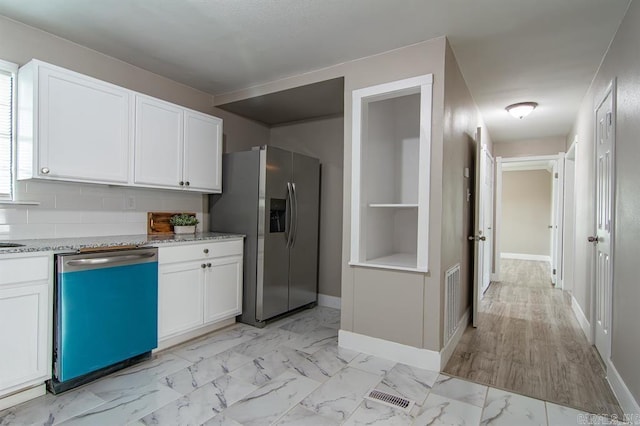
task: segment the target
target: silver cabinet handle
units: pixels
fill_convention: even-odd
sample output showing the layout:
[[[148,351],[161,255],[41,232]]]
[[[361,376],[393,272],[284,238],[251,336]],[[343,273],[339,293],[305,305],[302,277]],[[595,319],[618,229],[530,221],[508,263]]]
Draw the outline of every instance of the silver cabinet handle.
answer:
[[[190,182],[188,181],[186,181],[185,184],[186,186],[190,186]]]
[[[45,167],[41,168],[41,173],[44,174],[49,174],[50,172],[49,168]]]
[[[201,268],[204,269],[206,268],[206,264],[202,263],[204,264],[201,264]]]
[[[208,254],[209,253],[209,249],[206,248],[203,250],[204,254]]]
[[[588,242],[597,244],[599,242],[599,238],[596,236],[589,236],[588,238]]]
[[[153,257],[157,254],[154,253],[144,253],[140,254],[136,254],[120,256],[106,257],[97,258],[77,259],[67,261],[66,264],[70,266],[93,265],[101,265],[114,263],[118,263],[124,261],[128,261]]]
[[[184,186],[184,181],[180,181],[179,184],[180,186]]]
[[[212,267],[212,264],[211,263],[207,263],[207,267],[210,268]]]

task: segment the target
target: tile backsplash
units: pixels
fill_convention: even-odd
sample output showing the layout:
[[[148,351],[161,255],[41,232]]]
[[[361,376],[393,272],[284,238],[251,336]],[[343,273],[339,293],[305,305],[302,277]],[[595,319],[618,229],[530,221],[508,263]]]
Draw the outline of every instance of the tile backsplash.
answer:
[[[198,194],[176,191],[118,187],[113,186],[28,180],[18,182],[16,186],[16,200],[21,201],[37,201],[40,205],[20,205],[0,204],[0,240],[121,235],[147,234],[147,211],[194,211],[199,220],[198,231],[206,231],[208,219],[205,214],[206,196]]]

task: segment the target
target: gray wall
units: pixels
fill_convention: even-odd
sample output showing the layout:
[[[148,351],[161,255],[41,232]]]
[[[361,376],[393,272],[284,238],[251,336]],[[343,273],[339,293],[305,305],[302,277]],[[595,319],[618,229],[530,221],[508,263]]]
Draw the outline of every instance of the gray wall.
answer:
[[[500,241],[501,253],[531,254],[530,255],[550,256],[550,250],[551,232],[548,226],[551,222],[552,190],[552,182],[551,173],[546,170],[529,170],[525,171],[503,171],[502,178],[502,217]]]
[[[318,158],[322,164],[321,187],[321,195],[319,265],[319,285],[318,290],[320,294],[337,297],[341,297],[342,221],[343,201],[342,196],[343,188],[343,151],[344,121],[343,117],[337,117],[271,127],[269,144]]]
[[[495,157],[519,157],[543,155],[556,155],[560,152],[565,152],[565,136],[557,136],[538,139],[523,140],[514,142],[503,143],[495,142],[493,153]]]
[[[444,275],[449,268],[460,262],[461,269],[461,283],[470,283],[472,275],[471,262],[473,244],[469,243],[467,237],[473,234],[473,204],[466,198],[467,190],[475,192],[474,178],[464,178],[464,169],[469,168],[472,177],[475,166],[475,134],[477,127],[481,127],[482,141],[491,152],[492,146],[491,137],[484,125],[462,75],[453,52],[447,42],[445,57],[444,119],[443,134],[442,201],[441,206],[433,205],[432,209],[442,209],[441,264],[441,281],[444,282]],[[461,295],[461,314],[472,304],[472,287],[463,285]],[[444,306],[444,290],[441,294],[441,306]],[[440,321],[444,321],[444,309],[442,309]],[[441,346],[445,344],[441,337]]]
[[[640,38],[640,2],[631,2],[629,9],[584,100],[573,129],[567,140],[572,142],[577,135],[579,148],[576,163],[576,199],[576,262],[574,294],[583,311],[590,316],[591,303],[590,296],[591,271],[593,263],[593,247],[586,241],[594,228],[594,173],[593,168],[594,132],[593,111],[612,79],[617,79],[616,158],[614,235],[614,248],[613,318],[612,331],[612,363],[637,401],[640,401],[640,370],[637,363],[640,358],[640,312],[637,305],[640,300],[640,287],[638,283],[638,242],[640,238],[640,222],[637,215],[640,210],[640,168],[637,163],[640,156],[640,145],[637,138],[640,133],[640,85],[637,80],[640,61],[638,53],[638,42]]]

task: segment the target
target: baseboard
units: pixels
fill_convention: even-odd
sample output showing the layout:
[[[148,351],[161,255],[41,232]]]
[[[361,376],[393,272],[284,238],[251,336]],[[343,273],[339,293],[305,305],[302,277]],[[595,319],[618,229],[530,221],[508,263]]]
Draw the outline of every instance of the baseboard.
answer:
[[[20,392],[15,393],[5,397],[0,398],[0,411],[5,409],[19,404],[41,396],[46,394],[46,387],[44,383]]]
[[[435,371],[440,371],[441,361],[441,353],[406,345],[381,339],[344,330],[339,330],[339,346],[344,348],[387,359],[419,368]]]
[[[317,303],[320,306],[328,307],[336,309],[341,309],[341,299],[342,298],[323,294],[318,294]]]
[[[469,323],[470,313],[470,309],[468,308],[458,323],[456,331],[447,343],[440,353],[440,367],[439,371],[442,371],[445,367],[459,342],[463,335]]]
[[[591,326],[575,297],[574,297],[572,293],[571,298],[571,306],[575,316],[585,336],[591,345],[593,343]]]
[[[610,358],[607,362],[607,378],[613,391],[617,398],[624,413],[632,418],[640,413],[640,406],[628,388],[613,364]]]
[[[196,338],[236,323],[235,316],[215,323],[173,336],[159,340],[157,348],[153,350],[154,353]]]
[[[500,258],[507,259],[527,260],[538,261],[542,261],[551,262],[550,256],[546,255],[525,254],[521,253],[506,253],[504,252],[500,254]]]

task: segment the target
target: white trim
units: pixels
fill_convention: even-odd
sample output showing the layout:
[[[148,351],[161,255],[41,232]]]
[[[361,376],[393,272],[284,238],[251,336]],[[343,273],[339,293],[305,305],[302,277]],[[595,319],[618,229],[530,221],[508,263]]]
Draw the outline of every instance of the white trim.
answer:
[[[363,353],[380,357],[412,366],[433,371],[440,371],[441,361],[441,353],[385,340],[356,333],[340,329],[339,332],[339,346],[348,349]]]
[[[43,383],[32,388],[0,398],[0,411],[14,406],[46,394],[46,388],[44,383]]]
[[[468,326],[469,322],[470,313],[470,309],[468,307],[467,309],[458,323],[456,331],[449,341],[445,346],[440,353],[440,371],[442,371],[448,362],[450,358]]]
[[[607,367],[607,378],[615,395],[617,398],[624,413],[634,416],[638,415],[640,412],[640,406],[627,386],[615,367],[611,359],[606,361]]]
[[[553,155],[528,156],[520,157],[502,157],[502,162],[505,163],[521,162],[532,161],[552,161],[558,159],[558,155],[555,154]]]
[[[317,303],[318,306],[322,306],[331,308],[340,309],[341,309],[341,299],[342,298],[333,296],[322,294],[318,294]]]
[[[521,253],[506,253],[504,252],[499,255],[503,259],[531,260],[532,261],[545,261],[551,263],[551,257],[548,255],[541,255]]]
[[[591,331],[591,326],[582,309],[572,293],[571,298],[571,307],[576,318],[585,336],[590,344],[593,344],[593,337]]]
[[[499,155],[496,159],[496,164],[495,189],[494,196],[495,200],[494,209],[494,214],[495,218],[493,239],[494,243],[494,272],[496,276],[496,280],[499,280],[501,268],[500,256],[501,250],[501,240],[500,236],[502,220],[502,161],[504,160]]]
[[[367,266],[373,266],[366,263],[366,248],[362,241],[361,234],[362,207],[361,203],[362,180],[361,171],[363,128],[365,128],[362,105],[364,101],[377,101],[396,97],[400,94],[420,94],[420,122],[418,183],[418,204],[417,237],[418,242],[415,268],[407,269],[413,271],[428,272],[429,208],[431,135],[433,74],[419,76],[381,84],[352,91],[352,144],[351,151],[352,155],[351,188],[351,214],[350,265]],[[383,263],[377,267],[388,269],[400,269],[398,268],[387,268]]]

